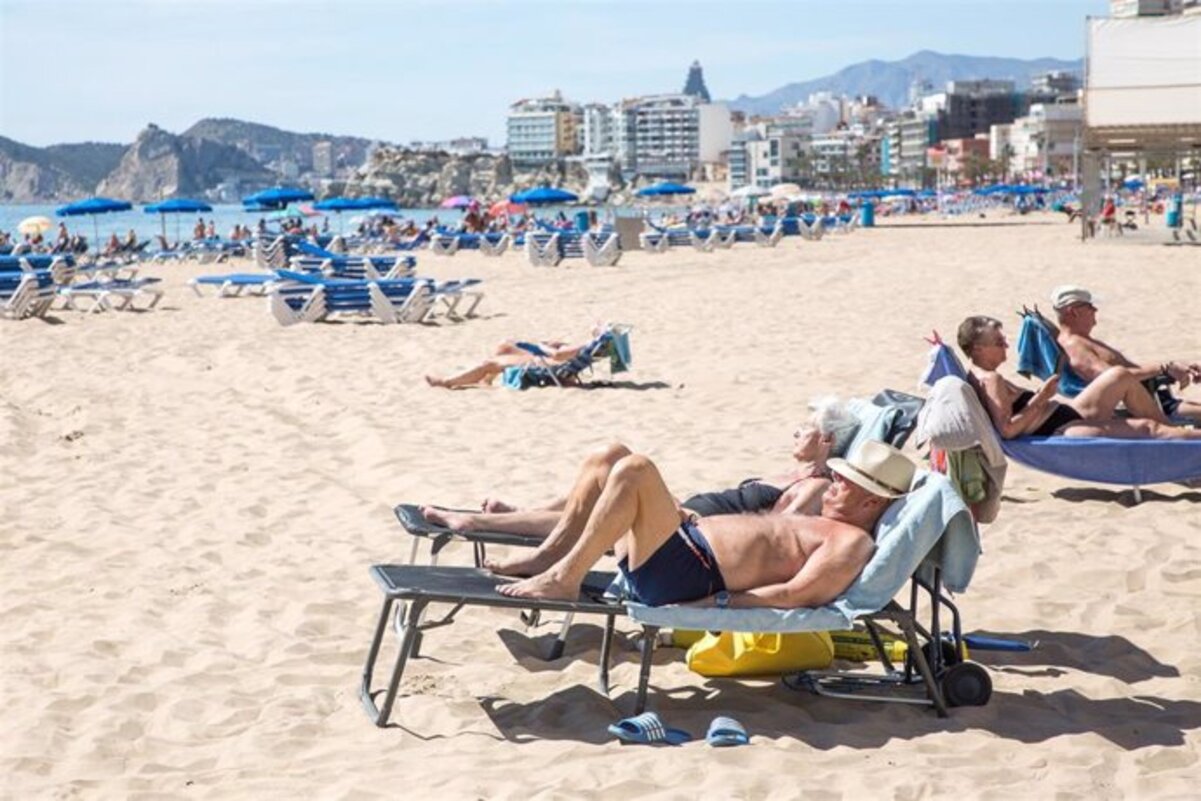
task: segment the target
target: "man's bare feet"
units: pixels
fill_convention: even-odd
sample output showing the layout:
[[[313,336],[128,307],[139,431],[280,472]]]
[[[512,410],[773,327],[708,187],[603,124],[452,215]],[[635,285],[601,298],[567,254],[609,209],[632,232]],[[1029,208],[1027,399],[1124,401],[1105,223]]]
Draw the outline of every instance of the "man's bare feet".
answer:
[[[426,375],[424,378],[428,385],[432,387],[447,387],[449,383],[445,380],[431,375]]]
[[[429,522],[449,529],[453,531],[468,532],[474,530],[474,521],[470,514],[451,511],[432,506],[423,506],[419,508],[424,519]]]
[[[546,570],[557,561],[554,555],[543,552],[541,548],[531,552],[527,551],[518,556],[501,559],[485,559],[484,568],[498,575],[524,577],[534,576]]]
[[[482,505],[482,511],[489,513],[504,513],[517,511],[517,507],[500,500],[491,498],[486,498]]]
[[[578,600],[580,589],[578,584],[570,584],[554,577],[549,573],[541,573],[523,580],[511,583],[498,585],[496,589],[498,593],[511,597],[538,598],[552,600]]]

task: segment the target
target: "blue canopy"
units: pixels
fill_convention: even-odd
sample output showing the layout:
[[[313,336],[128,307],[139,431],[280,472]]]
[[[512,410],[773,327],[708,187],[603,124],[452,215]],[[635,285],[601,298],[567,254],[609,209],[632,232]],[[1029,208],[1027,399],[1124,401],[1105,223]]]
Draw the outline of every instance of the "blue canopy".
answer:
[[[314,204],[313,208],[317,210],[326,211],[333,211],[337,212],[361,210],[365,208],[361,203],[361,199],[357,198],[337,197],[333,197],[325,199]]]
[[[101,197],[93,197],[59,207],[54,213],[58,216],[69,216],[92,215],[105,213],[127,211],[132,209],[132,204],[126,201],[117,200]]]
[[[578,200],[578,196],[568,191],[549,187],[539,187],[510,195],[510,201],[515,203],[536,204],[565,203]]]
[[[368,210],[375,209],[397,211],[398,207],[395,201],[386,198],[373,196],[359,198],[360,209]]]
[[[289,203],[314,200],[314,195],[309,191],[293,187],[284,187],[280,186],[267,189],[243,198],[242,203],[248,206],[255,206],[265,208],[285,208]]]
[[[665,196],[685,194],[693,194],[697,191],[694,188],[677,183],[664,181],[660,183],[648,186],[638,190],[636,194],[640,196]]]
[[[213,207],[202,201],[183,198],[175,198],[155,204],[144,206],[144,212],[161,214],[174,213],[190,213],[211,212]]]
[[[1145,182],[1141,179],[1137,177],[1131,177],[1122,182],[1122,187],[1125,189],[1135,191],[1143,189],[1145,186]]]

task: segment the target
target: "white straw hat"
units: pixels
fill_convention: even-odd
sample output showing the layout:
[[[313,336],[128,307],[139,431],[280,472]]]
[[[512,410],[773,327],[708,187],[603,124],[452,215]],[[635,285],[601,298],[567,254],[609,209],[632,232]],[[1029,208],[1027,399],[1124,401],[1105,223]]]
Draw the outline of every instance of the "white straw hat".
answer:
[[[897,449],[885,443],[874,440],[866,440],[860,448],[847,459],[834,458],[827,461],[830,469],[849,481],[874,494],[888,498],[897,498],[909,493],[916,470],[915,464]]]

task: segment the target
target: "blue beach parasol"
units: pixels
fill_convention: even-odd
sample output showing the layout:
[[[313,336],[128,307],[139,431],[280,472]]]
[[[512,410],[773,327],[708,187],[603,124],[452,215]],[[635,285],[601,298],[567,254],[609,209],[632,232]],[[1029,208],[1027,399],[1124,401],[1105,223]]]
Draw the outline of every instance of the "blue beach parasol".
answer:
[[[198,213],[211,212],[213,207],[202,201],[183,198],[175,198],[154,204],[146,205],[143,210],[146,214],[159,214],[162,222],[162,234],[165,241],[165,221],[167,213],[176,215],[177,236],[176,241],[180,241],[179,220],[179,215],[186,213]]]
[[[100,197],[93,197],[59,207],[55,211],[56,216],[89,216],[93,217],[96,250],[100,250],[97,215],[105,213],[113,213],[127,211],[132,209],[132,204],[126,201]]]
[[[244,205],[265,208],[278,209],[287,207],[290,203],[313,200],[315,196],[309,191],[293,187],[284,187],[280,186],[264,190],[241,199]]]
[[[509,197],[511,202],[535,205],[542,204],[565,203],[577,201],[578,196],[570,192],[560,189],[549,187],[539,187],[514,194]]]
[[[639,189],[636,193],[639,196],[648,197],[667,196],[687,194],[693,194],[697,191],[691,187],[677,183],[671,182],[662,182]]]

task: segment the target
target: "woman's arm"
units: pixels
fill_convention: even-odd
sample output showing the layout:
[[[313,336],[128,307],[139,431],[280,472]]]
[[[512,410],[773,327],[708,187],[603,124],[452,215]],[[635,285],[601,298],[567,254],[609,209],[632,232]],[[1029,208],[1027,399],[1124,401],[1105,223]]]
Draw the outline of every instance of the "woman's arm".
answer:
[[[1027,406],[1015,415],[1012,411],[1013,400],[1022,391],[998,374],[993,371],[980,380],[981,396],[989,415],[1002,438],[1009,439],[1019,436],[1034,428],[1043,418],[1047,407],[1054,397],[1058,387],[1058,376],[1053,376],[1040,386]]]

